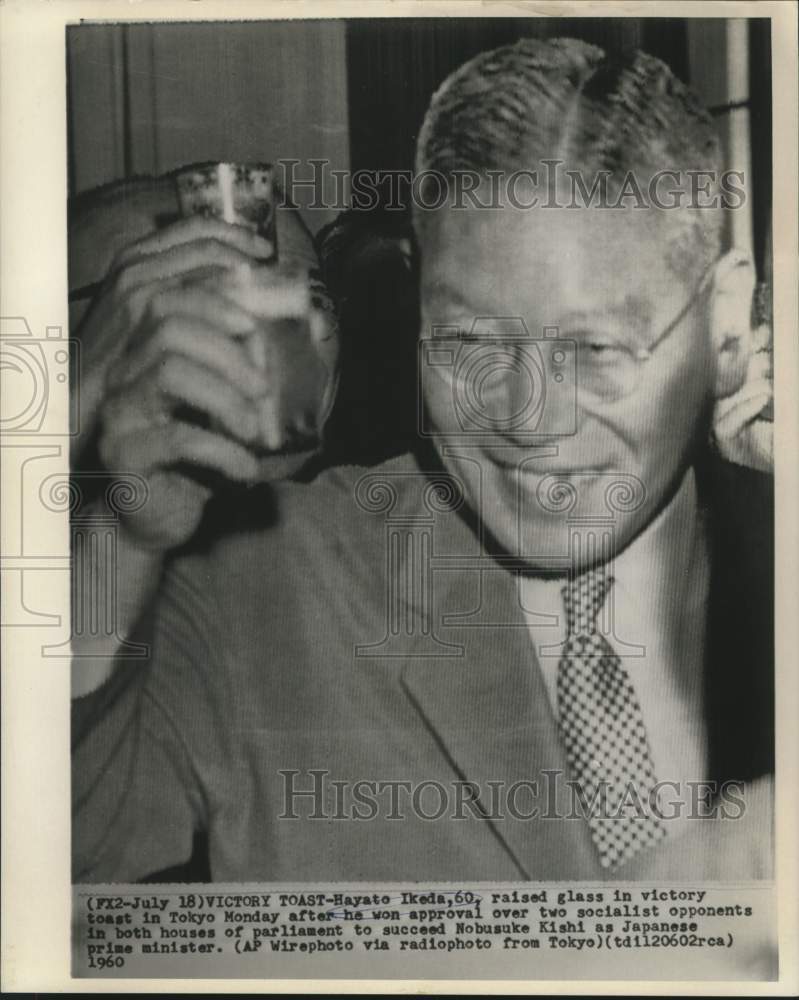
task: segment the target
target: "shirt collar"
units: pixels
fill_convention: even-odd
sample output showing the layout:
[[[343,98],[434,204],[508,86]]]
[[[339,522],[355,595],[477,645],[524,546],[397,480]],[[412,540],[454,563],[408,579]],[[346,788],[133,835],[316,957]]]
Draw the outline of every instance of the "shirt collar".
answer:
[[[638,536],[608,564],[608,573],[614,577],[613,597],[618,635],[630,634],[659,635],[679,627],[680,613],[685,602],[699,600],[704,592],[701,579],[697,581],[696,568],[707,566],[706,549],[706,533],[698,501],[695,473],[690,468],[674,496]],[[520,600],[530,626],[542,625],[552,637],[553,614],[559,617],[561,638],[565,637],[565,619],[561,597],[563,582],[522,576]]]
[[[685,593],[694,562],[704,557],[705,534],[703,521],[698,503],[695,473],[690,468],[673,498],[648,525],[610,564],[609,571],[616,581],[614,587],[619,604],[637,608],[638,617],[662,618],[663,610],[673,604],[675,597]]]

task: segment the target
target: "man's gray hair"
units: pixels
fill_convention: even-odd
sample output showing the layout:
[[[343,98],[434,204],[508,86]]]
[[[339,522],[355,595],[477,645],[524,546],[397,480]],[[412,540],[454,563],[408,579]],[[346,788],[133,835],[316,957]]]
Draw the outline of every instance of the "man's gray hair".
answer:
[[[449,76],[434,95],[418,138],[416,172],[435,171],[448,178],[455,172],[535,170],[542,159],[562,159],[564,170],[580,171],[588,188],[599,171],[609,171],[609,191],[620,186],[631,172],[645,192],[652,176],[663,170],[715,172],[712,191],[716,192],[721,162],[719,142],[710,117],[690,90],[660,60],[639,51],[611,57],[598,47],[574,39],[524,40],[478,55]],[[719,253],[723,211],[684,207],[677,211],[652,210],[679,224],[671,228],[666,250],[669,265],[679,273],[693,273],[697,267],[708,266]],[[422,211],[416,211],[416,225],[423,225]]]

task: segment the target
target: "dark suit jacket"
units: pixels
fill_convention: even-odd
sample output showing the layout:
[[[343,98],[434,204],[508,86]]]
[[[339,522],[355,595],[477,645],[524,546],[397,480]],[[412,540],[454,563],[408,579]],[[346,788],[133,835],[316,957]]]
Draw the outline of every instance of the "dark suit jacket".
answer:
[[[371,470],[349,467],[327,470],[310,485],[283,484],[268,496],[250,493],[255,523],[247,524],[241,497],[236,498],[236,526],[207,548],[175,558],[147,626],[153,653],[146,665],[123,664],[104,688],[74,704],[74,876],[77,881],[133,881],[151,876],[273,881],[601,879],[732,879],[769,876],[773,710],[772,495],[767,477],[711,459],[697,468],[701,502],[709,508],[712,557],[705,709],[710,735],[711,779],[744,781],[746,813],[740,820],[700,820],[685,834],[641,854],[613,875],[600,869],[587,826],[582,819],[492,817],[491,782],[546,781],[544,772],[568,772],[556,725],[518,603],[513,570],[483,558],[474,532],[409,455]],[[385,785],[378,817],[352,819],[352,782],[439,782],[449,799],[443,818],[423,819],[397,784],[402,819],[391,818]],[[476,784],[482,805],[451,819],[458,781]],[[443,800],[431,785],[416,804],[429,816]],[[288,788],[322,791],[287,801]],[[527,812],[532,800],[519,796],[518,807]],[[190,869],[177,869],[191,854],[196,852]]]

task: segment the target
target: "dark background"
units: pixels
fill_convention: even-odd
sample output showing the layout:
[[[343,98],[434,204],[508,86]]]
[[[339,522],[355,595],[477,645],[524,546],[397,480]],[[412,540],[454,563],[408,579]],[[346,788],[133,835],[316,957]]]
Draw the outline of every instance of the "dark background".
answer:
[[[479,52],[526,37],[576,37],[612,52],[639,48],[665,61],[681,79],[691,82],[687,20],[674,18],[580,18],[398,19],[351,20],[346,23],[347,76],[350,117],[350,153],[352,170],[412,168],[416,137],[432,93],[454,69]],[[752,18],[748,23],[749,62],[748,100],[711,104],[711,112],[721,121],[729,111],[748,107],[751,133],[753,220],[755,254],[761,275],[771,200],[771,87],[770,20]],[[707,51],[708,62],[715,54]]]
[[[688,75],[687,29],[683,19],[520,18],[460,19],[446,18],[416,19],[348,20],[346,27],[351,162],[353,168],[411,168],[417,133],[432,93],[454,69],[478,53],[526,37],[577,37],[612,52],[638,47],[663,60],[683,79]]]
[[[634,18],[546,18],[379,18],[338,20],[108,24],[73,26],[67,30],[69,189],[71,195],[132,174],[159,174],[184,163],[205,159],[264,159],[324,157],[338,169],[411,169],[417,133],[432,93],[451,71],[478,52],[525,37],[578,37],[610,51],[639,47],[666,61],[678,76],[690,83],[716,116],[723,143],[729,145],[733,119],[748,126],[752,247],[762,276],[771,204],[771,93],[770,20],[752,18],[744,25],[748,61],[731,52],[731,22],[720,19]],[[308,221],[314,232],[336,216],[333,210],[314,213]],[[727,165],[738,170],[740,151],[731,154]]]

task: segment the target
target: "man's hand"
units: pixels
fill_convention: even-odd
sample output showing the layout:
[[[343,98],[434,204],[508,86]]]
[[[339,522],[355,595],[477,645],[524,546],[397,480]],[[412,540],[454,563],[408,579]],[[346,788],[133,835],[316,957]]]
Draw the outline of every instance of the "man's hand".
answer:
[[[212,270],[193,269],[169,278],[157,291],[148,287],[147,300],[125,352],[108,368],[100,414],[99,456],[110,471],[134,472],[148,481],[149,501],[124,521],[128,533],[139,547],[162,552],[185,543],[198,528],[206,501],[220,482],[247,483],[261,477],[264,452],[281,448],[281,426],[270,422],[277,386],[291,385],[281,365],[300,364],[315,370],[317,412],[323,418],[328,407],[335,368],[335,326],[329,313],[312,304],[306,272],[295,268],[256,267],[252,256],[243,259],[236,249],[229,258],[235,266]],[[307,350],[296,357],[272,355],[269,363],[259,363],[258,345],[269,339],[269,325],[298,320],[296,337],[307,336]],[[189,244],[180,247],[184,257],[195,252]]]
[[[755,344],[761,348],[751,356],[744,385],[732,396],[719,400],[716,404],[713,421],[713,435],[717,449],[726,460],[767,473],[773,473],[773,389],[771,356],[765,345],[770,341],[770,332],[761,328],[756,334]]]
[[[249,230],[197,216],[152,233],[121,251],[76,333],[82,341],[83,378],[80,385],[81,433],[73,460],[80,459],[90,438],[97,443],[100,461],[110,473],[134,473],[146,479],[150,495],[142,508],[121,518],[115,567],[100,566],[99,594],[115,592],[118,635],[128,636],[158,588],[164,553],[192,538],[211,492],[225,485],[285,475],[302,455],[271,454],[281,443],[283,426],[274,417],[291,413],[295,384],[310,407],[319,398],[316,428],[323,424],[332,399],[338,350],[335,319],[322,290],[307,279],[317,265],[310,237],[299,219],[291,212],[277,215],[282,263],[262,266],[273,254],[273,247]],[[73,696],[94,691],[112,673],[116,657],[96,648],[89,633],[73,639]],[[116,589],[103,581],[106,572],[114,572]],[[283,378],[287,371],[303,376],[295,380]]]
[[[143,323],[155,299],[173,290],[178,297],[155,306],[156,310],[178,307],[185,317],[197,316],[222,331],[234,334],[242,322],[239,311],[230,308],[217,296],[198,291],[194,296],[186,296],[187,282],[214,274],[221,275],[242,264],[270,257],[274,249],[268,242],[247,229],[195,216],[152,233],[129,245],[114,258],[100,292],[76,332],[82,347],[82,376],[80,386],[80,434],[74,439],[72,459],[77,462],[94,433],[109,369],[123,354]]]

